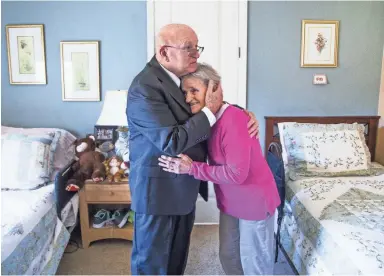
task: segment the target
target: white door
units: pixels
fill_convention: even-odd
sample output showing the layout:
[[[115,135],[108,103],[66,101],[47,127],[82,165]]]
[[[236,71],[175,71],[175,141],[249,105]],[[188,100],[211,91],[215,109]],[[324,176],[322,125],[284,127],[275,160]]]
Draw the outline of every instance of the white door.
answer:
[[[247,1],[242,0],[226,1],[182,1],[178,0],[168,1],[155,1],[147,0],[148,61],[152,58],[154,54],[155,37],[162,26],[171,23],[182,23],[191,26],[197,34],[199,41],[199,46],[203,46],[204,50],[199,59],[200,62],[205,62],[211,65],[218,71],[222,78],[222,84],[224,96],[224,100],[230,103],[246,107],[246,82],[247,26]],[[210,183],[210,196],[209,203],[204,203],[200,197],[197,204],[196,223],[217,223],[219,218],[214,195],[213,187]]]

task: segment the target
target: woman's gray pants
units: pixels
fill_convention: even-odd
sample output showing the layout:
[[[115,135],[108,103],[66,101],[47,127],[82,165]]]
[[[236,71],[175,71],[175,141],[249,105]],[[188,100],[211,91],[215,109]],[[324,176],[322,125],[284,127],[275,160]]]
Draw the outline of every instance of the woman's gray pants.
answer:
[[[220,222],[219,231],[220,247],[219,251],[220,259],[224,272],[228,275],[273,275],[274,261],[273,255],[274,239],[274,215],[270,216],[266,220],[254,221],[239,219],[224,213],[220,211]]]

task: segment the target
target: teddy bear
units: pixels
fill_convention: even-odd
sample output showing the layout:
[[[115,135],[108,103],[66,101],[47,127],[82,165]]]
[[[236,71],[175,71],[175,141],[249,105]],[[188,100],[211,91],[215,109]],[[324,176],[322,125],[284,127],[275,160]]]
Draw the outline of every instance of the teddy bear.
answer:
[[[92,134],[87,136],[88,137],[75,140],[73,144],[75,148],[75,154],[77,161],[72,167],[74,174],[72,178],[67,181],[66,191],[77,191],[82,188],[86,179],[91,179],[96,183],[103,181],[105,179],[106,173],[105,167],[103,163],[105,160],[105,156],[100,151],[96,151],[96,147],[95,138]]]
[[[125,170],[127,169],[126,165],[120,157],[116,156],[113,156],[105,161],[104,160],[104,164],[106,171],[106,178],[107,178],[109,182],[120,182],[121,180],[125,175]]]

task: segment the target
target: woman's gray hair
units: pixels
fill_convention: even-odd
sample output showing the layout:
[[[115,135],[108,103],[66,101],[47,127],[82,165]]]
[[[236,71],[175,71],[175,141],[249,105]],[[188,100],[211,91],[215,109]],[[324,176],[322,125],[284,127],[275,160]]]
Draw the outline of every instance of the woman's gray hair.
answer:
[[[213,67],[205,63],[198,63],[196,72],[190,73],[182,77],[182,81],[188,78],[197,78],[203,81],[206,86],[208,86],[210,80],[214,81],[214,85],[219,84],[221,80],[221,76],[218,73]]]

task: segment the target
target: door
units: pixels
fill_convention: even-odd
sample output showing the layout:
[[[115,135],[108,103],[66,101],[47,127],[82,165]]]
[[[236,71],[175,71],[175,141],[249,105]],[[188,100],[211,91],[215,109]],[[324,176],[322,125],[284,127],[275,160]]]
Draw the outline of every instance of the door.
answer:
[[[199,41],[198,45],[205,47],[198,62],[205,62],[211,65],[218,71],[222,78],[222,84],[224,100],[230,103],[246,107],[246,70],[247,36],[247,1],[242,0],[226,1],[155,1],[147,0],[147,25],[148,61],[154,56],[155,42],[155,37],[162,26],[171,23],[179,23],[186,24],[192,27],[197,34]],[[205,203],[200,197],[197,204],[196,223],[217,223],[219,218],[212,184],[210,182],[210,196],[209,203]]]

